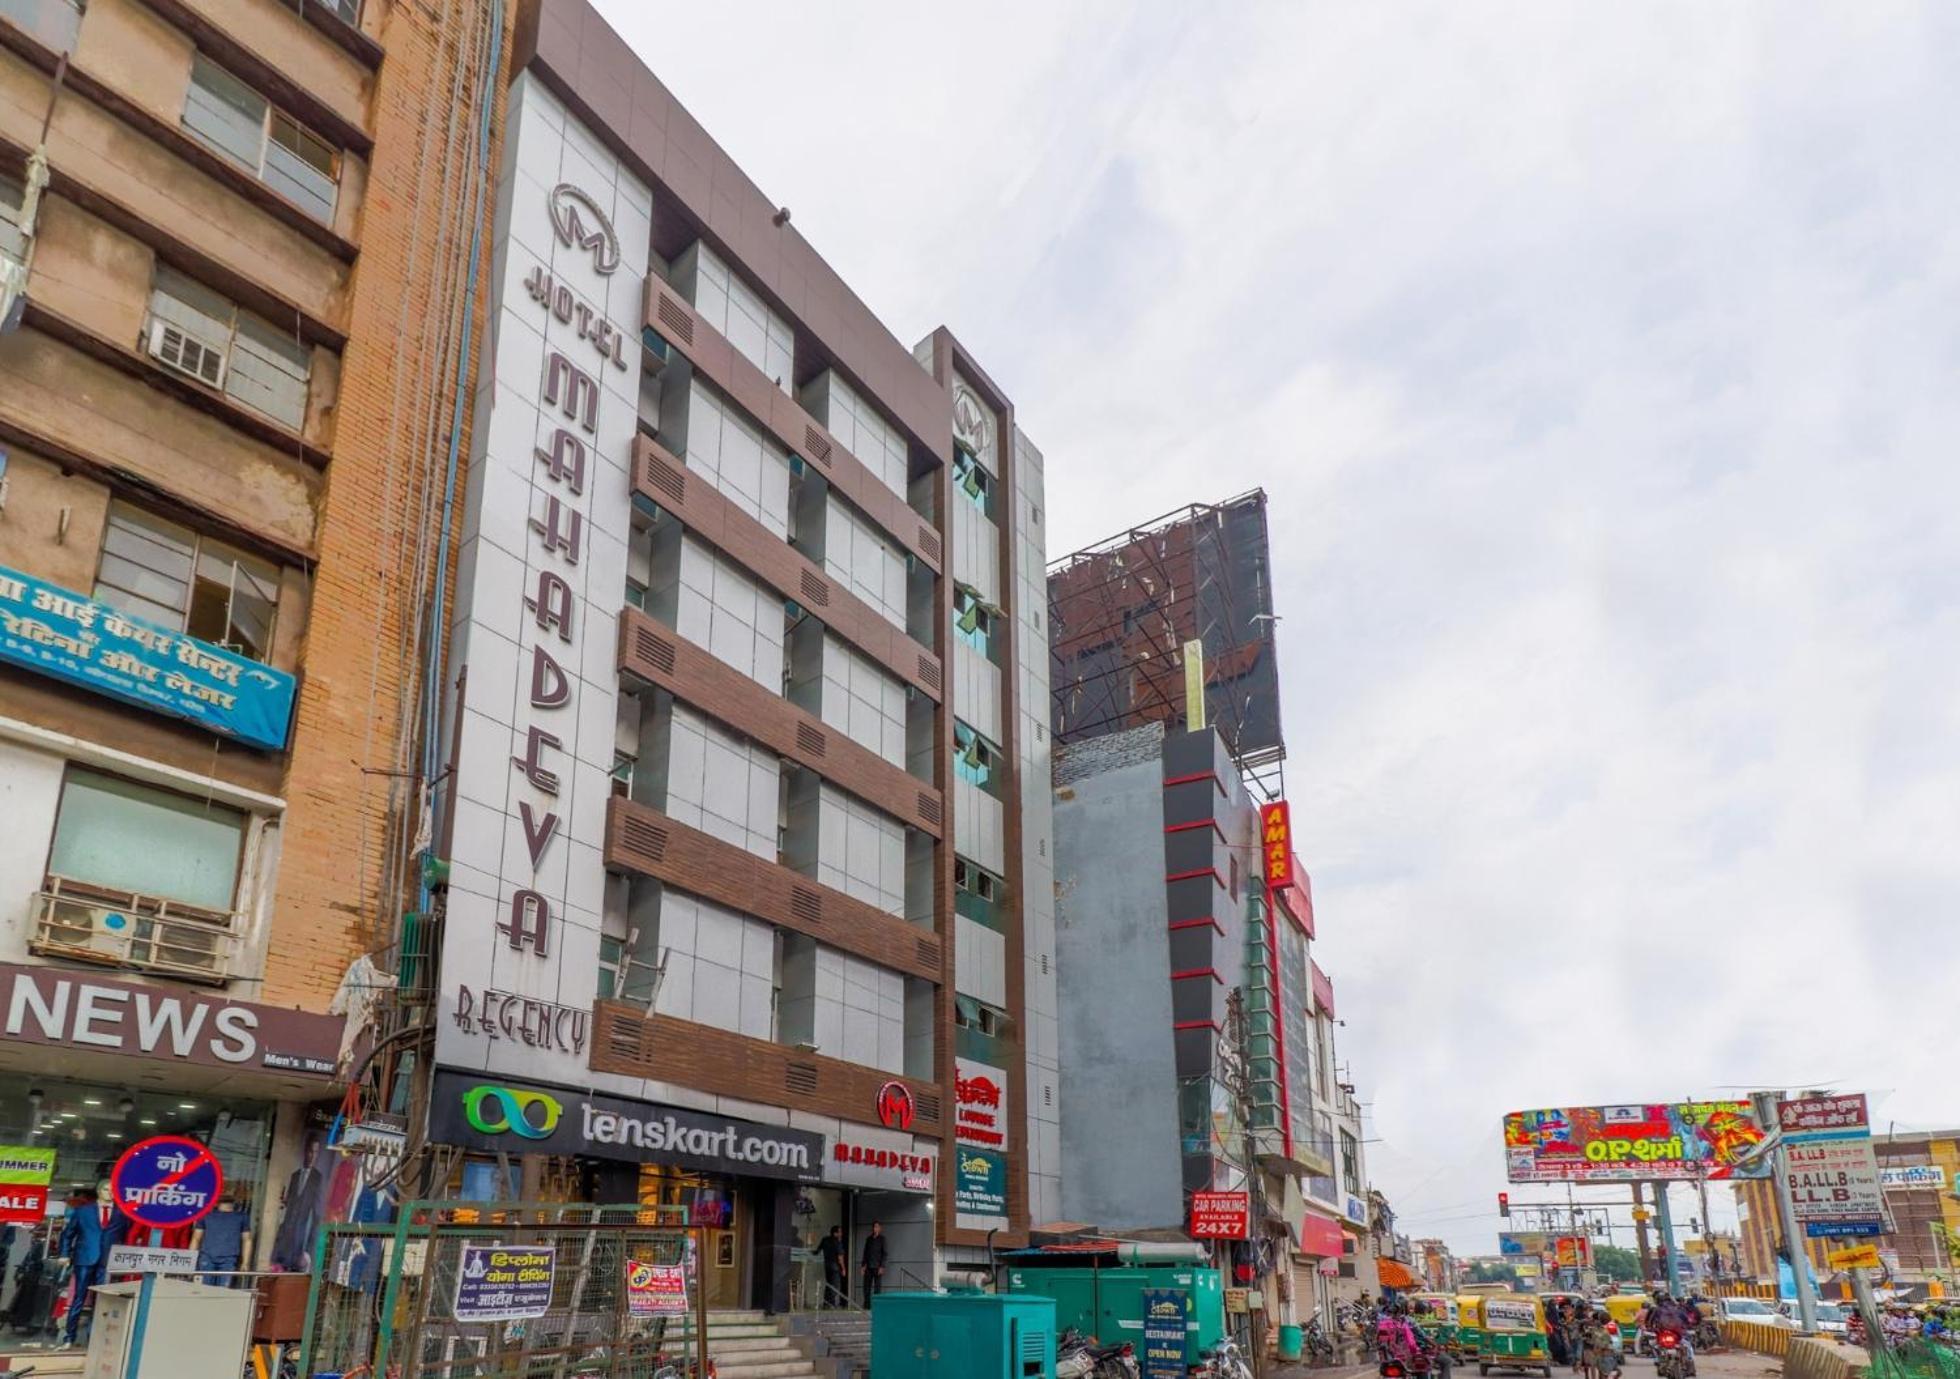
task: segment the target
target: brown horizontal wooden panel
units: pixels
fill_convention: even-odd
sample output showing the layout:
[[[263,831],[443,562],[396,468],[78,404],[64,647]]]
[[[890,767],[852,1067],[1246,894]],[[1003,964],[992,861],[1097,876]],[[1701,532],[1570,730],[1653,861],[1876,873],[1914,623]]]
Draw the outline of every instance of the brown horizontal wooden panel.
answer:
[[[943,569],[943,541],[936,528],[846,449],[798,403],[727,340],[656,274],[650,274],[646,284],[644,324],[684,353],[700,372],[759,422],[786,447],[812,464],[833,488],[938,575]]]
[[[650,437],[637,437],[634,465],[635,490],[784,597],[793,600],[852,647],[937,702],[943,702],[943,670],[939,658],[766,527]]]
[[[605,856],[606,866],[650,876],[689,893],[820,941],[884,967],[938,983],[943,981],[945,965],[942,943],[936,931],[887,913],[781,865],[681,823],[647,805],[614,796],[609,805]]]
[[[746,737],[807,768],[831,783],[907,824],[938,837],[943,830],[943,803],[940,791],[717,658],[641,610],[627,606],[619,619],[617,665],[621,674],[658,687]]]
[[[945,1122],[942,1095],[929,1080],[903,1079],[885,1071],[668,1016],[650,1015],[635,1006],[603,1001],[596,1003],[590,1067],[595,1071],[657,1079],[702,1091],[866,1123],[877,1123],[881,1090],[894,1080],[911,1089],[916,1110],[910,1133],[943,1139]]]

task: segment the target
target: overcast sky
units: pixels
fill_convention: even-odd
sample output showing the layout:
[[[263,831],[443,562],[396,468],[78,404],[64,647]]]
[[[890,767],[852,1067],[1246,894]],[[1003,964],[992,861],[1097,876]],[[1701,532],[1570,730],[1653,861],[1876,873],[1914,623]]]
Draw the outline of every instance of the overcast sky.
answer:
[[[1361,1097],[1372,1106],[1370,1168],[1412,1229],[1476,1253],[1493,1251],[1504,1109],[1816,1085],[1871,1092],[1880,1125],[1960,1125],[1960,983],[1955,898],[1960,892],[1960,454],[1960,176],[1960,9],[1946,4],[1317,5],[783,3],[658,6],[599,0],[646,60],[907,345],[944,321],[1008,391],[1048,462],[1051,556],[1182,504],[1262,486],[1271,494],[1292,801]]]

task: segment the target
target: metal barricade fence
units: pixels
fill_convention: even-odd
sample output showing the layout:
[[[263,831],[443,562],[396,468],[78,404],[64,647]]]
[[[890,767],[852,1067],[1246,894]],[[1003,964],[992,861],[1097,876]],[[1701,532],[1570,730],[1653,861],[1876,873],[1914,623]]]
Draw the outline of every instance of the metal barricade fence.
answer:
[[[672,1223],[672,1209],[574,1204],[415,1202],[403,1205],[392,1225],[329,1224],[321,1227],[296,1374],[302,1379],[704,1379],[708,1315],[699,1280],[707,1229]],[[490,1271],[505,1266],[518,1271],[508,1277]]]

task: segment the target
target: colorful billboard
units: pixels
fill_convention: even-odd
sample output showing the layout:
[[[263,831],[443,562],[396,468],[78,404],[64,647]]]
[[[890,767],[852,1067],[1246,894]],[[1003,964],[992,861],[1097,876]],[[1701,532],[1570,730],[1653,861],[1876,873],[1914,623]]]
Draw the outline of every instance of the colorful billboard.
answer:
[[[1737,1161],[1762,1142],[1765,1134],[1747,1101],[1710,1101],[1685,1103],[1618,1105],[1534,1110],[1508,1113],[1503,1120],[1507,1173],[1510,1182],[1701,1180],[1767,1177],[1768,1157],[1740,1166]]]

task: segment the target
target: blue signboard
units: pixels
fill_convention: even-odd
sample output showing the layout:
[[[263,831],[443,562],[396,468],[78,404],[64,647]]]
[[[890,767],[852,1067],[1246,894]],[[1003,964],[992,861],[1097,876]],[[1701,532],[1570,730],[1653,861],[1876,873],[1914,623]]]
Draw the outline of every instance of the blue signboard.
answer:
[[[124,615],[116,609],[0,565],[0,663],[16,665],[163,714],[181,718],[256,747],[283,749],[288,733],[296,682],[290,675],[201,640]]]
[[[217,1206],[223,1190],[222,1168],[209,1146],[182,1136],[159,1136],[135,1144],[118,1159],[110,1174],[111,1195],[118,1210],[139,1224],[167,1230],[187,1226],[203,1218]]]
[[[1186,1379],[1187,1294],[1182,1289],[1144,1289],[1141,1294],[1143,1310],[1143,1339],[1140,1358],[1142,1379]]]

